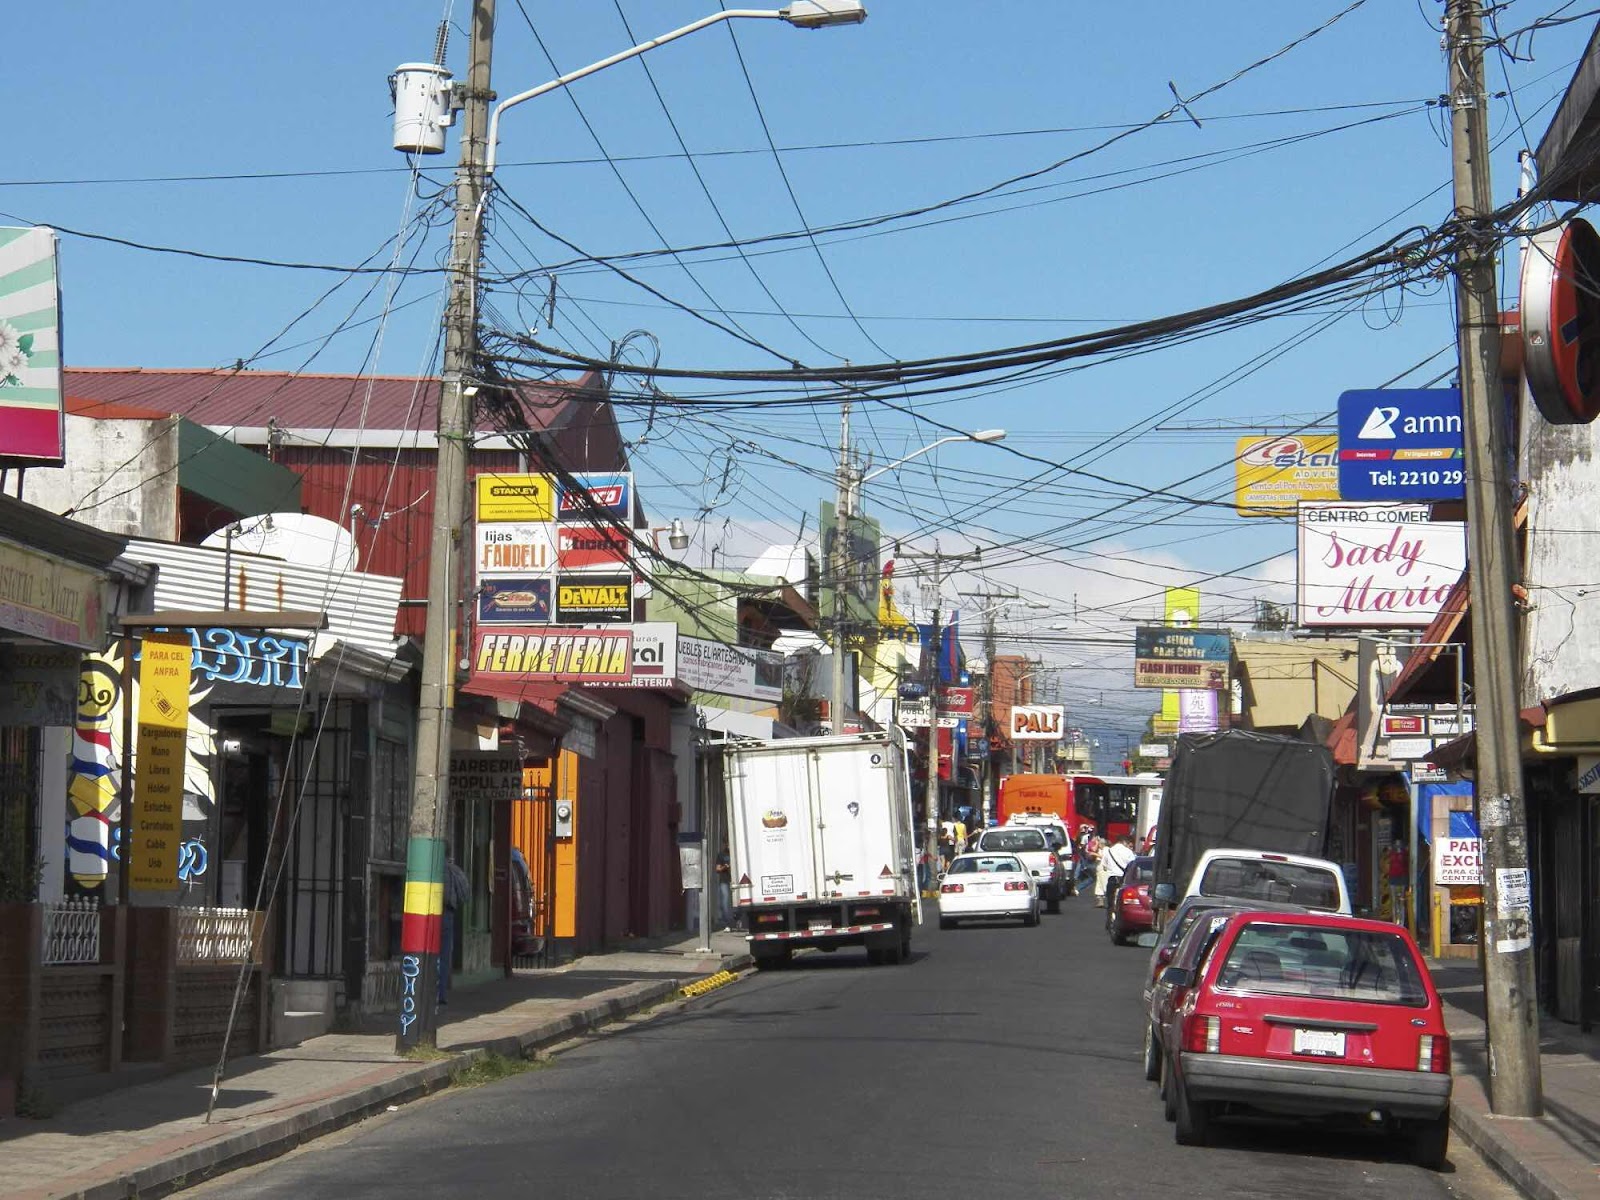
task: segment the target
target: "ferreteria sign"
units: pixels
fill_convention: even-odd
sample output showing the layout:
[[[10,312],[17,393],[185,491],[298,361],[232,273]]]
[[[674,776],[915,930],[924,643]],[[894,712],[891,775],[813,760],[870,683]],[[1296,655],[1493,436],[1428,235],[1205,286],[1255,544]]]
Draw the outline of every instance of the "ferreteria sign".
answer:
[[[566,629],[558,627],[484,630],[477,632],[473,660],[476,673],[501,677],[518,676],[531,680],[573,682],[630,682],[633,668],[632,630]]]
[[[1309,627],[1381,628],[1427,626],[1437,614],[1467,564],[1463,522],[1432,522],[1428,505],[1342,504],[1305,503],[1298,510],[1298,599],[1300,624]]]

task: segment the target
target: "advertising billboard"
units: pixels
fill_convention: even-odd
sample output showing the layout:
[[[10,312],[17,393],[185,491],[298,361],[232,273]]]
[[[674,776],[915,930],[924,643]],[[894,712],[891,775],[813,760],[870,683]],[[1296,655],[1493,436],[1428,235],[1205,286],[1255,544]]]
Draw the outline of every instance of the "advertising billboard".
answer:
[[[738,646],[680,634],[677,645],[677,668],[679,680],[692,690],[740,698],[774,702],[781,700],[783,688],[784,656],[776,652]]]
[[[57,274],[57,240],[54,231],[45,227],[0,228],[0,463],[62,465],[66,448],[61,373],[60,307]]]
[[[1210,689],[1185,689],[1179,690],[1179,733],[1215,732],[1218,728],[1218,691]]]
[[[880,568],[879,557],[881,532],[877,521],[853,513],[849,518],[844,548],[845,615],[849,623],[865,628],[875,626],[878,620]],[[834,572],[832,564],[837,531],[834,504],[823,501],[820,514],[821,545],[823,560],[820,612],[830,620],[833,615]]]
[[[487,473],[476,476],[476,519],[480,522],[524,522],[547,523],[554,520],[554,484],[550,477],[540,474],[498,474]]]
[[[1298,619],[1303,626],[1358,628],[1426,627],[1438,613],[1466,565],[1465,525],[1460,522],[1433,522],[1428,505],[1338,504],[1302,504],[1298,521]]]
[[[573,476],[574,481],[582,487],[576,488],[563,484],[558,487],[558,519],[564,522],[589,523],[607,519],[623,524],[630,524],[632,516],[633,479],[631,473],[603,473],[583,472]]]
[[[641,688],[672,688],[679,682],[677,664],[678,631],[676,626],[669,622],[632,623],[632,676],[627,682],[629,686]],[[611,681],[602,681],[596,686],[621,686]]]
[[[477,594],[478,621],[482,624],[548,624],[552,619],[552,578],[548,576],[529,577],[508,576],[485,578],[480,581]]]
[[[632,579],[627,575],[609,576],[582,576],[570,578],[564,576],[558,579],[556,590],[556,620],[563,624],[629,622],[632,617]]]
[[[1385,502],[1463,499],[1465,494],[1464,435],[1459,389],[1385,389],[1344,392],[1338,401],[1339,497],[1347,501],[1380,501]]]
[[[1010,735],[1014,741],[1056,741],[1062,738],[1065,726],[1065,708],[1060,705],[1018,705],[1012,707],[1009,725]]]
[[[633,659],[633,629],[588,629],[547,626],[510,629],[480,629],[474,637],[473,670],[482,675],[523,678],[531,681],[588,682],[631,682]]]
[[[620,528],[576,524],[557,526],[557,567],[563,573],[598,569],[616,571],[623,567],[630,559],[631,545],[627,532]]]
[[[1340,500],[1339,481],[1338,439],[1334,434],[1246,436],[1236,440],[1235,465],[1235,509],[1241,517],[1293,516],[1299,501]]]
[[[1228,631],[1199,629],[1186,626],[1141,626],[1136,629],[1134,686],[1143,688],[1223,690],[1227,688],[1232,649]]]
[[[546,523],[481,523],[477,524],[477,570],[479,576],[544,574],[555,570],[557,558],[554,525]]]

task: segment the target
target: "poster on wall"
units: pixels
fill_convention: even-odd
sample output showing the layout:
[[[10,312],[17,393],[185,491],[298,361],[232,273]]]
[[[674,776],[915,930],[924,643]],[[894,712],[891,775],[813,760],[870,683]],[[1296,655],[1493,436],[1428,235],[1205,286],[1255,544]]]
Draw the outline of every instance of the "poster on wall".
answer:
[[[185,633],[154,633],[143,637],[138,675],[137,740],[138,769],[134,774],[128,870],[129,889],[136,903],[168,903],[177,889],[179,848],[183,840],[184,775],[189,718],[191,645]]]
[[[1426,627],[1438,613],[1466,566],[1465,525],[1461,522],[1434,522],[1428,505],[1302,503],[1298,519],[1298,599],[1300,623],[1304,626],[1358,628]]]

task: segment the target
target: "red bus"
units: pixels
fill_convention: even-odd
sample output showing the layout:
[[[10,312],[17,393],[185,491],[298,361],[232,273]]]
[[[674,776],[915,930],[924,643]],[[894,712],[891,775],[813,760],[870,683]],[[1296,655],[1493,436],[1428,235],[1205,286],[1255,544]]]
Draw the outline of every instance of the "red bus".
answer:
[[[1075,775],[1026,774],[1003,777],[1000,786],[997,819],[1002,824],[1022,813],[1047,814],[1061,817],[1075,839],[1082,825],[1091,824],[1101,837],[1114,840],[1129,832],[1142,841],[1156,820],[1163,780],[1158,777],[1124,777],[1081,774]]]

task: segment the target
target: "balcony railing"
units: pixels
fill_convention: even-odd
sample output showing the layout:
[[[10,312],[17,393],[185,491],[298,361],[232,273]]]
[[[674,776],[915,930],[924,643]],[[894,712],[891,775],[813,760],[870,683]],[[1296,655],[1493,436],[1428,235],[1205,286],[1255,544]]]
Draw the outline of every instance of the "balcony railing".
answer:
[[[200,965],[260,962],[261,915],[249,909],[207,907],[177,908],[177,962],[184,965]]]
[[[46,965],[98,964],[100,960],[101,908],[98,900],[88,897],[72,897],[42,904],[42,947],[41,962]]]

